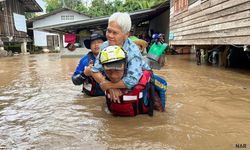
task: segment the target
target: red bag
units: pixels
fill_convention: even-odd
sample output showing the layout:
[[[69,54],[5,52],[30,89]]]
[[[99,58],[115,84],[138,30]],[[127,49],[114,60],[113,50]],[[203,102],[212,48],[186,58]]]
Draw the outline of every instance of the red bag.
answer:
[[[107,91],[106,96],[106,100],[109,111],[115,116],[135,116],[138,114],[145,114],[149,112],[149,104],[144,104],[143,95],[143,90],[150,90],[145,87],[149,84],[150,76],[150,72],[148,71],[143,71],[143,74],[138,84],[138,85],[135,86],[131,92],[127,93],[122,96],[120,96],[121,103],[117,103],[111,102],[109,93]]]

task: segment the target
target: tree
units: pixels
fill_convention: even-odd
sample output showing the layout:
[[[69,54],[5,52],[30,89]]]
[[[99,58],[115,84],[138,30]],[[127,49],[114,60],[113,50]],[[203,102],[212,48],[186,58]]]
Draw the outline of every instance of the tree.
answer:
[[[166,0],[92,0],[91,2],[91,6],[86,6],[86,4],[84,4],[82,0],[44,0],[47,4],[46,8],[46,12],[50,12],[54,10],[62,8],[65,6],[71,9],[84,13],[88,15],[97,17],[100,16],[106,16],[118,11],[123,12],[132,12],[143,9],[147,9],[164,1]]]
[[[132,12],[140,9],[140,8],[137,2],[133,0],[126,0],[124,4],[123,5],[121,10],[117,10],[119,11],[128,12]]]
[[[87,7],[86,7],[83,5],[79,5],[81,4],[77,5],[74,9],[75,10],[82,13],[88,14],[88,10]]]
[[[36,16],[34,12],[25,12],[25,18],[28,20]]]
[[[61,8],[66,7],[71,9],[74,10],[82,12],[87,12],[87,9],[83,4],[81,0],[44,0],[46,3],[46,12],[48,13]]]
[[[46,13],[48,13],[58,9],[62,8],[63,4],[62,1],[58,0],[44,0],[46,3]]]
[[[91,7],[88,8],[88,12],[87,13],[92,16],[104,16],[109,15],[113,12],[115,11],[114,7],[112,2],[103,0],[92,0]],[[117,1],[119,0],[114,0]]]
[[[156,5],[162,2],[167,1],[165,0],[125,0],[125,1],[123,4],[120,0],[115,0],[114,7],[118,9],[114,9],[117,11],[129,12],[133,12],[138,10],[151,8],[151,7]],[[115,1],[120,1],[121,3],[117,2]],[[122,5],[120,4],[122,3]]]
[[[161,2],[163,2],[159,0],[157,1],[150,1],[146,0],[142,0],[140,1],[135,1],[140,7],[140,9],[151,8],[151,7],[156,5],[160,3]]]

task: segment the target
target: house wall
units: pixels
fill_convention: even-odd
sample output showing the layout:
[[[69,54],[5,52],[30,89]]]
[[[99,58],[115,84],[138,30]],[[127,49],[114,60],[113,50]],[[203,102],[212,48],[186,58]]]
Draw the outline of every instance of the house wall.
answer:
[[[46,17],[46,18],[38,20],[33,22],[33,27],[40,27],[52,25],[64,23],[69,22],[75,21],[79,20],[88,19],[89,17],[70,11],[64,11],[59,13],[58,13],[54,15]],[[46,47],[47,45],[47,35],[58,35],[56,34],[51,33],[35,30],[34,31],[34,44],[35,46],[39,46]],[[74,20],[62,20],[62,16],[74,16]]]
[[[186,10],[179,12],[175,12],[174,6],[176,1],[171,0],[170,17],[170,32],[174,34],[174,40],[170,41],[170,44],[175,45],[213,45],[246,44],[250,44],[250,0],[192,0]]]
[[[58,34],[48,33],[49,32],[35,31],[34,29],[34,45],[39,46],[46,47],[47,45],[47,35],[56,35]]]
[[[163,33],[165,36],[165,40],[168,44],[169,27],[169,10],[168,10],[164,12],[160,15],[156,17],[150,21],[149,29],[153,29],[155,33],[156,32]]]
[[[42,27],[52,25],[64,23],[69,22],[80,20],[86,19],[90,18],[81,14],[76,13],[71,11],[64,11],[59,13],[58,13],[54,15],[46,17],[46,18],[38,20],[33,22],[33,26],[34,28],[37,27]],[[62,20],[61,16],[74,16],[74,19],[72,20]]]

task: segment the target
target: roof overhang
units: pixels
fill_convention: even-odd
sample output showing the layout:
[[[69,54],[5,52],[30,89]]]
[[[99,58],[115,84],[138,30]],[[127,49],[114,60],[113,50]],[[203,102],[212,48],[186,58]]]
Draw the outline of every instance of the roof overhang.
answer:
[[[53,25],[48,26],[38,27],[33,28],[33,30],[47,31],[48,32],[57,33],[76,32],[80,30],[87,29],[106,28],[106,27],[108,23],[109,16],[104,16],[106,17],[99,17],[82,20],[66,23]],[[156,16],[160,15],[160,14],[169,9],[169,3],[170,2],[166,1],[159,6],[155,8],[138,11],[130,13],[131,19],[133,24],[138,24],[144,21],[150,20]]]
[[[19,0],[22,4],[24,7],[25,12],[42,12],[43,10],[40,6],[36,1],[37,0]]]

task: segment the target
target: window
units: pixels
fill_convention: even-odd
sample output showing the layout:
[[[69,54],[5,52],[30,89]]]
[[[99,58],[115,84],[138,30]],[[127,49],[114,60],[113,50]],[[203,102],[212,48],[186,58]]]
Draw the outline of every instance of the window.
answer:
[[[199,0],[189,0],[189,5],[190,5],[198,1]]]
[[[181,12],[187,9],[188,7],[188,0],[174,0],[174,12],[177,13]]]
[[[65,20],[65,16],[61,16],[61,20]]]
[[[61,18],[61,20],[74,20],[74,15],[62,15]]]

